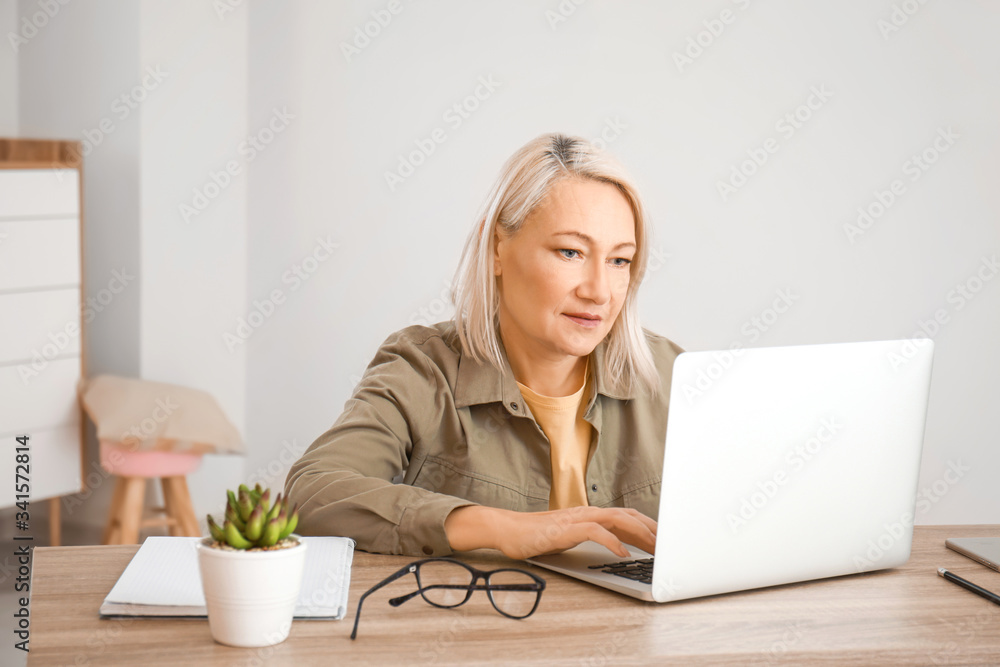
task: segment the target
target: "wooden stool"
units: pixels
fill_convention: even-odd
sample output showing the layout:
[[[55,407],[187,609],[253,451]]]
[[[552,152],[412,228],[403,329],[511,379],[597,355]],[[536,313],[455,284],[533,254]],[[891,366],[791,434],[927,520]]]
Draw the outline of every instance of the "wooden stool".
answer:
[[[161,451],[130,451],[117,444],[101,440],[101,465],[117,477],[108,520],[102,539],[103,544],[135,544],[139,542],[139,529],[150,526],[167,525],[171,536],[200,536],[201,532],[191,501],[185,477],[200,465],[202,455],[183,452]],[[165,507],[150,508],[154,513],[166,515],[143,519],[146,479],[160,478]]]

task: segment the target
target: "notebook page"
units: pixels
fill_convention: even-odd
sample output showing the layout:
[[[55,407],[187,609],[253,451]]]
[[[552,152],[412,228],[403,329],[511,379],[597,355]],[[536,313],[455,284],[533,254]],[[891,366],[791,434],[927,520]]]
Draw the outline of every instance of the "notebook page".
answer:
[[[172,606],[205,606],[197,558],[196,545],[202,538],[197,537],[148,536],[108,595],[105,601],[129,604],[138,604]]]

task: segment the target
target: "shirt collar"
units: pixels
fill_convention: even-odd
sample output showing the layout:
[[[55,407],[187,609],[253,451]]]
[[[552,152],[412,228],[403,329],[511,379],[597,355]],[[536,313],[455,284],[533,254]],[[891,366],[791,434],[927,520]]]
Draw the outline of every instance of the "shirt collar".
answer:
[[[523,399],[519,390],[508,360],[505,349],[501,340],[500,347],[503,369],[499,370],[487,361],[480,363],[464,353],[460,354],[458,373],[454,396],[456,408],[480,404],[502,402],[506,408],[516,414],[524,415]],[[594,380],[595,393],[619,400],[633,400],[633,395],[621,392],[613,388],[605,375],[604,366],[607,345],[606,340],[602,340],[592,354],[591,364]],[[590,405],[594,394],[585,399]]]

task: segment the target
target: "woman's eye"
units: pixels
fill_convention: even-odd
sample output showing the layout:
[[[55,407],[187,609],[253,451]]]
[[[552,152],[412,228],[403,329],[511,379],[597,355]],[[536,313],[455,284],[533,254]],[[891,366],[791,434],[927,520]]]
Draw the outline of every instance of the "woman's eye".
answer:
[[[632,261],[631,259],[623,258],[613,258],[612,261],[613,265],[617,267],[626,267],[630,265]]]
[[[579,251],[570,249],[559,249],[558,252],[562,254],[565,258],[569,259],[573,259],[580,255]]]

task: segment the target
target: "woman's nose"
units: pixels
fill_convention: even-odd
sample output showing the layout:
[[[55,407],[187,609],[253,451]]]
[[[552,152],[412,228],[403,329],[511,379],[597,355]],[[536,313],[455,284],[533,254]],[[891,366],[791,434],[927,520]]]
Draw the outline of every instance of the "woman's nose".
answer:
[[[589,264],[585,270],[582,281],[577,291],[580,298],[602,305],[608,302],[611,297],[611,291],[609,278],[607,273],[608,269],[601,263],[594,262]]]

